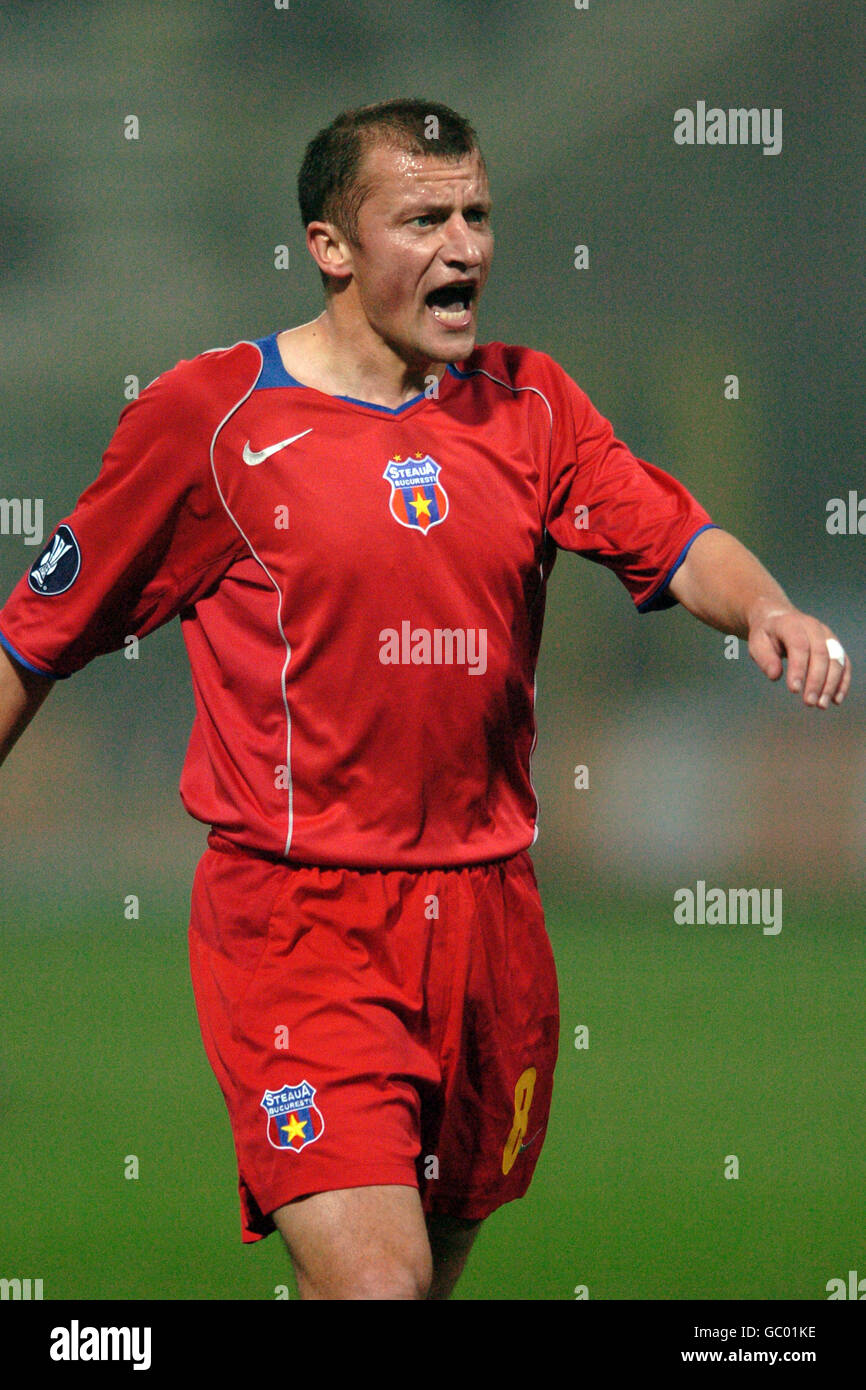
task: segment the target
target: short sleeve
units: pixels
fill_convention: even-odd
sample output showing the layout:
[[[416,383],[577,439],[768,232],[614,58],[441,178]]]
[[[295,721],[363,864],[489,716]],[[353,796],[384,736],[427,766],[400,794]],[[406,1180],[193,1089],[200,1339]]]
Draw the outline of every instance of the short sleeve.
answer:
[[[153,381],[138,398],[124,408],[97,477],[49,539],[0,612],[0,643],[24,666],[57,679],[72,674],[96,656],[121,648],[129,635],[143,637],[197,601],[243,546],[221,503],[211,474],[209,454],[213,425],[187,374],[176,368]]]
[[[705,509],[678,480],[660,468],[635,456],[615,435],[610,422],[593,406],[584,391],[558,366],[552,396],[552,437],[546,527],[557,546],[611,568],[626,588],[640,613],[676,604],[667,587],[698,533],[714,525]]]

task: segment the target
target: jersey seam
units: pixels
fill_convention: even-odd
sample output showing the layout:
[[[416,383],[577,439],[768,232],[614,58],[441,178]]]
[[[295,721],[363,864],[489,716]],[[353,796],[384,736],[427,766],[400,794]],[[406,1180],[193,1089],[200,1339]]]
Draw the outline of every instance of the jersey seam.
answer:
[[[291,719],[286,688],[286,674],[291,657],[291,649],[282,624],[281,612],[283,596],[279,585],[268,567],[259,556],[241,524],[232,511],[225,497],[217,475],[214,455],[217,439],[228,421],[252,395],[264,367],[264,355],[257,341],[252,343],[259,355],[259,366],[254,379],[246,391],[232,406],[217,426],[212,437],[210,448],[210,466],[214,484],[223,507],[256,562],[262,569],[275,590],[277,602],[276,619],[279,633],[284,645],[286,654],[281,673],[280,684],[286,723],[287,820],[287,831],[283,853],[287,856],[291,845],[293,829],[293,785],[291,771]]]
[[[549,399],[539,387],[532,385],[515,385],[496,377],[484,368],[476,367],[464,372],[452,367],[454,374],[464,378],[474,374],[484,375],[495,384],[499,385],[514,395],[522,391],[534,393],[546,406],[549,423],[549,431],[546,476],[546,492],[543,499],[537,496],[542,537],[539,565],[540,580],[539,593],[544,589],[544,538],[547,533],[546,516],[550,493],[550,473],[554,427],[553,410]],[[531,763],[538,739],[537,706],[537,671],[533,665],[532,727],[532,739],[527,761],[527,774],[535,805],[531,846],[535,845],[539,836],[540,801],[532,779]]]
[[[455,367],[452,369],[455,375],[464,379],[476,374],[486,376],[489,380],[514,394],[521,392],[532,392],[542,400],[547,410],[549,422],[549,433],[546,475],[547,489],[545,499],[538,498],[540,519],[543,534],[546,529],[546,519],[547,505],[550,494],[550,469],[554,426],[552,406],[547,396],[539,387],[532,385],[515,385],[495,376],[485,368],[476,367],[463,371]]]

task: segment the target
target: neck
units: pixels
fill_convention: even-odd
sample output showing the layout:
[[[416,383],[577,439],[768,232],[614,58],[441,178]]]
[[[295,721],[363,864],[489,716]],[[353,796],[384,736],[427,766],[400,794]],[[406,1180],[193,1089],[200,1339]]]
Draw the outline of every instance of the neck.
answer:
[[[333,383],[333,394],[347,395],[394,409],[427,390],[431,377],[441,381],[447,364],[426,359],[408,363],[373,331],[365,318],[361,321],[341,305],[341,297],[332,297],[321,316],[310,325],[309,346]]]

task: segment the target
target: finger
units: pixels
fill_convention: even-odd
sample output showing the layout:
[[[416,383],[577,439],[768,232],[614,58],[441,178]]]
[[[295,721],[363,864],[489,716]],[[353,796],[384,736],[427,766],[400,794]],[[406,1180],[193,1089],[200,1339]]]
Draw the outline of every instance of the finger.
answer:
[[[852,673],[850,659],[846,657],[846,661],[841,684],[834,697],[834,703],[841,704],[847,693],[851,683]]]
[[[765,675],[771,680],[778,680],[782,674],[784,668],[780,650],[778,645],[775,641],[764,629],[749,637],[749,651],[752,658]]]
[[[845,673],[842,677],[842,683],[835,694],[834,698],[837,705],[841,705],[848,693],[848,689],[851,684],[851,657],[849,657],[845,663]]]
[[[787,656],[787,688],[793,693],[798,693],[803,689],[804,701],[808,692],[806,687],[811,669],[812,645],[805,629],[799,628],[792,632],[788,632],[781,641]],[[823,672],[820,682],[814,689],[814,703],[823,685]]]
[[[817,641],[811,645],[806,676],[803,689],[803,702],[810,706],[818,705],[824,691],[831,664],[824,637],[820,636]]]
[[[827,628],[823,629],[824,646],[827,652],[827,667],[823,684],[817,702],[820,708],[827,708],[839,689],[846,675],[848,664],[847,656],[838,641]],[[839,655],[843,656],[841,661],[836,659]],[[835,654],[831,655],[831,646]]]

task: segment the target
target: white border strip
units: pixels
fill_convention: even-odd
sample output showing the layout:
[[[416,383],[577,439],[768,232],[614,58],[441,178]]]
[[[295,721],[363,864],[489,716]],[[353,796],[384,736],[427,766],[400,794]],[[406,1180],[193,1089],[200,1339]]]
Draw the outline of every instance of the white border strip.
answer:
[[[538,733],[536,713],[537,697],[537,682],[535,668],[533,674],[533,697],[532,704],[533,736],[528,759],[528,774],[531,788],[535,802],[534,832],[530,847],[534,846],[538,838],[540,813],[540,803],[532,777],[532,758],[538,742]],[[546,406],[549,415],[552,447],[553,413],[549,400],[539,388],[532,386],[515,386],[494,376],[484,368],[474,368],[466,372],[455,369],[459,376],[464,379],[472,375],[483,375],[494,383],[513,393],[524,391],[532,392],[539,396]],[[543,555],[539,567],[542,589],[545,582],[543,567],[544,561]]]
[[[231,417],[247,400],[258,383],[264,364],[263,354],[258,344],[249,340],[238,340],[231,348],[246,344],[254,347],[259,354],[260,362],[259,369],[249,389],[231,408],[215,430],[210,447],[210,459],[211,469],[217,491],[225,511],[245,542],[252,556],[263,570],[274,587],[277,597],[277,626],[286,650],[286,655],[281,674],[281,691],[286,720],[286,764],[288,779],[287,831],[284,854],[288,855],[293,833],[293,787],[291,771],[291,720],[286,691],[286,674],[291,657],[291,649],[282,626],[281,615],[282,596],[278,583],[255,549],[252,543],[228,505],[217,477],[214,461],[214,449],[218,435]],[[227,349],[211,349],[210,351],[219,351]]]

